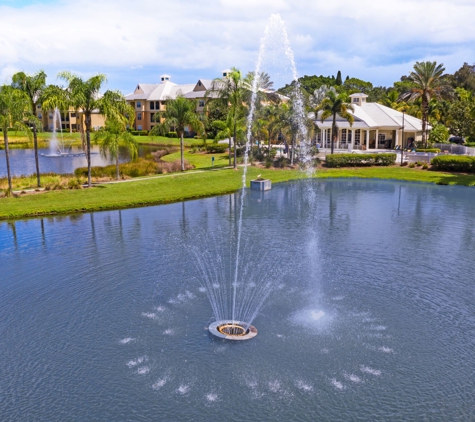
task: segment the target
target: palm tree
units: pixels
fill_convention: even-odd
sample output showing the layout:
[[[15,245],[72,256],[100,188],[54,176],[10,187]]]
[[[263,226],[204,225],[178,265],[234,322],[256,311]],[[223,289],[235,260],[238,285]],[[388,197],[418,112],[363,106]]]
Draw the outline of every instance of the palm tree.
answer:
[[[120,176],[119,171],[119,149],[121,144],[125,144],[130,154],[132,160],[137,157],[137,150],[138,146],[137,142],[131,133],[127,131],[126,126],[123,121],[118,121],[113,119],[106,120],[106,126],[94,134],[94,140],[100,142],[100,146],[101,154],[105,157],[109,152],[111,158],[115,160],[116,168],[116,178],[118,181]],[[128,116],[132,116],[133,121],[134,110],[131,106]],[[134,123],[129,121],[130,125]]]
[[[354,111],[353,106],[347,102],[348,98],[346,94],[341,94],[337,95],[335,92],[331,90],[327,92],[326,97],[322,101],[320,105],[316,107],[315,112],[321,111],[320,119],[321,119],[322,124],[327,118],[332,117],[332,131],[331,154],[334,154],[334,143],[337,138],[337,133],[336,116],[338,115],[349,122],[351,127],[354,121],[354,117],[353,114],[349,113],[349,110]]]
[[[450,98],[453,94],[452,89],[443,76],[445,69],[441,63],[427,61],[425,62],[416,62],[414,69],[409,76],[409,80],[414,83],[414,87],[400,96],[402,100],[412,101],[421,98],[422,124],[422,140],[425,146],[427,146],[426,128],[428,119],[429,108],[429,104],[432,98],[440,99],[445,98]]]
[[[239,119],[236,123],[236,128],[235,126],[235,122],[233,119],[234,115],[230,112],[227,113],[226,120],[216,120],[212,122],[212,126],[219,130],[215,137],[215,141],[227,139],[231,139],[234,135],[238,139],[244,139],[246,135],[246,123],[244,118]]]
[[[34,117],[29,123],[31,124],[33,130],[33,134],[35,157],[37,180],[37,185],[39,188],[41,184],[40,179],[40,174],[38,152],[37,125],[36,113],[38,104],[41,104],[43,93],[46,87],[46,73],[41,70],[32,76],[28,75],[23,72],[19,72],[13,75],[12,80],[12,85],[26,93],[30,101],[30,107],[31,116]]]
[[[197,132],[204,132],[204,127],[203,123],[196,112],[196,103],[180,95],[175,99],[168,99],[166,103],[166,109],[162,114],[156,113],[154,118],[158,119],[161,117],[165,119],[163,123],[154,127],[150,132],[151,136],[158,132],[164,134],[168,133],[171,127],[174,127],[177,134],[180,138],[181,166],[181,171],[185,171],[184,156],[184,140],[185,128],[188,127]]]
[[[407,107],[407,103],[399,101],[399,94],[396,90],[392,90],[387,93],[383,94],[382,98],[381,99],[378,103],[398,111],[401,111]]]
[[[8,188],[7,195],[11,194],[12,190],[12,186],[9,151],[8,140],[8,129],[13,127],[14,128],[25,130],[29,138],[31,135],[31,131],[25,123],[26,119],[30,118],[30,109],[29,98],[24,92],[9,85],[4,85],[0,87],[0,126],[3,132],[3,136],[4,140],[8,183]]]
[[[206,92],[206,97],[216,98],[214,101],[220,102],[222,109],[227,109],[233,122],[233,134],[232,138],[234,139],[234,168],[237,169],[237,150],[236,139],[238,127],[238,122],[244,114],[244,107],[245,93],[248,89],[248,85],[242,76],[240,71],[236,68],[232,68],[227,77],[215,79],[212,83],[211,88]],[[229,139],[229,165],[231,165],[231,152],[232,148],[231,137]]]
[[[86,151],[88,170],[88,186],[91,187],[91,143],[90,136],[92,128],[92,115],[93,111],[98,110],[108,119],[114,119],[120,122],[125,122],[126,119],[125,114],[129,111],[129,107],[120,91],[114,91],[108,90],[101,96],[100,91],[106,80],[105,74],[98,74],[86,80],[68,71],[58,73],[58,77],[69,83],[65,90],[55,90],[50,95],[46,95],[46,99],[44,103],[48,108],[54,108],[59,104],[63,104],[62,110],[66,105],[79,111],[83,114],[86,134]]]

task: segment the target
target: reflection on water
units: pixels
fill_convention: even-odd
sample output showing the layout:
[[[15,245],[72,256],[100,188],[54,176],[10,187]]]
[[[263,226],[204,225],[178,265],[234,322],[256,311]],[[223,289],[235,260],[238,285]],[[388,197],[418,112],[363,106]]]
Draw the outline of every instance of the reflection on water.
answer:
[[[276,265],[288,269],[254,322],[260,333],[251,342],[236,344],[213,339],[206,330],[213,314],[186,246],[200,244],[203,231],[220,234],[223,228],[235,229],[238,194],[155,207],[0,223],[0,357],[0,420],[84,420],[119,420],[237,420],[241,421],[392,420],[396,414],[400,420],[472,420],[475,406],[473,369],[475,365],[475,297],[473,277],[475,198],[468,188],[354,180],[277,184],[271,191],[246,195],[243,228],[253,241],[255,272],[261,268],[259,250]],[[305,199],[309,183],[316,197],[311,206]]]
[[[79,155],[84,151],[79,147],[72,147],[71,152],[72,156],[62,156],[58,157],[46,156],[50,153],[49,149],[39,149],[39,164],[41,173],[45,173],[68,174],[73,173],[77,167],[87,167],[87,160],[85,155]],[[10,149],[10,161],[12,176],[30,175],[36,173],[34,149]],[[104,158],[99,152],[99,146],[93,146],[91,150],[91,166],[103,166],[115,163],[108,157]],[[7,173],[6,167],[5,154],[5,150],[0,150],[0,177],[6,177]],[[156,150],[156,147],[144,146],[139,146],[138,153],[140,158]],[[130,158],[127,148],[120,148],[119,162],[128,162]]]

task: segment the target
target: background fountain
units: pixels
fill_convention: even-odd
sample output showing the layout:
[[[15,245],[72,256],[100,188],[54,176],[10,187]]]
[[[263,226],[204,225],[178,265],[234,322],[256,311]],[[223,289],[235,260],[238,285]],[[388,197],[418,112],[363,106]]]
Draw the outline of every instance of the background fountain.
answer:
[[[41,154],[48,157],[62,157],[71,155],[71,141],[69,142],[65,141],[63,136],[62,129],[61,114],[58,108],[55,108],[53,112],[53,128],[52,137],[49,143],[49,150],[47,154]],[[74,156],[84,155],[79,153],[75,153]],[[58,139],[58,131],[60,136]]]

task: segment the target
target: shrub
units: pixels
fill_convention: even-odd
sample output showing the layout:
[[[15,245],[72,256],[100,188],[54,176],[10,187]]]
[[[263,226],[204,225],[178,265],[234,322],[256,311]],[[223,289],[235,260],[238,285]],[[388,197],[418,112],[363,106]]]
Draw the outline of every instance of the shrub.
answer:
[[[178,138],[178,136],[176,132],[168,132],[167,137],[170,138]]]
[[[416,152],[437,153],[440,153],[440,149],[438,148],[418,148],[417,150],[416,148]]]
[[[445,156],[440,156],[434,157],[431,161],[432,166],[437,170],[475,173],[475,157],[469,156],[454,156],[449,155]]]
[[[381,166],[387,166],[392,165],[395,163],[397,155],[393,153],[385,153],[383,154],[334,154],[326,156],[326,163],[327,167],[342,167],[365,166],[370,166],[374,165]]]
[[[424,163],[422,167],[424,169],[428,169],[428,167],[429,167],[427,163]]]
[[[408,167],[411,168],[415,168],[416,164],[414,163],[410,163]]]
[[[206,151],[209,153],[223,153],[227,151],[228,149],[228,145],[224,144],[208,144],[210,145],[206,145]]]
[[[146,136],[148,135],[148,131],[144,130],[131,130],[130,133],[135,136]]]
[[[266,159],[265,163],[265,167],[268,168],[270,168],[271,167],[273,163],[271,159]]]
[[[162,174],[168,173],[177,172],[181,171],[181,160],[177,160],[173,162],[166,162],[162,161],[157,164],[157,173]],[[193,166],[189,164],[189,163],[186,159],[184,163],[185,165],[185,170],[188,170],[193,169]]]
[[[68,180],[67,187],[70,189],[81,189],[82,187],[80,180],[77,178],[72,178]]]

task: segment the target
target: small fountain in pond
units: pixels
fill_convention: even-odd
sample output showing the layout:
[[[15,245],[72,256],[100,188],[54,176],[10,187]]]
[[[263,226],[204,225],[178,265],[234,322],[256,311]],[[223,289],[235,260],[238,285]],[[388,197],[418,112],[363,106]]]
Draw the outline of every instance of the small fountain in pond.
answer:
[[[41,154],[44,156],[53,157],[78,156],[84,155],[83,153],[75,154],[71,154],[71,145],[65,141],[63,135],[62,131],[61,114],[58,108],[55,108],[53,112],[53,130],[52,137],[49,143],[49,152],[46,154]],[[58,127],[60,136],[58,139]]]
[[[209,263],[216,263],[216,258],[209,257],[208,261],[198,258],[199,253],[195,253],[198,261],[206,289],[215,314],[216,321],[209,326],[210,333],[220,338],[235,340],[244,340],[252,338],[257,335],[257,329],[251,325],[264,301],[275,288],[274,284],[279,277],[271,277],[271,271],[264,271],[261,264],[262,258],[259,263],[251,263],[253,270],[248,274],[244,274],[250,263],[242,259],[248,256],[248,251],[241,246],[243,226],[242,228],[244,201],[246,190],[247,169],[251,144],[251,130],[255,112],[260,77],[264,55],[269,47],[276,47],[284,50],[284,56],[289,63],[295,87],[293,95],[293,107],[299,158],[299,163],[309,178],[314,172],[307,128],[305,124],[305,110],[293,54],[283,20],[278,14],[273,14],[270,18],[260,45],[259,54],[255,69],[249,115],[247,121],[247,133],[244,157],[244,162],[235,247],[234,268],[232,272],[219,274]],[[222,277],[233,280],[230,287],[231,291],[231,298],[222,299]],[[255,278],[256,266],[260,271],[262,278],[260,283]]]

